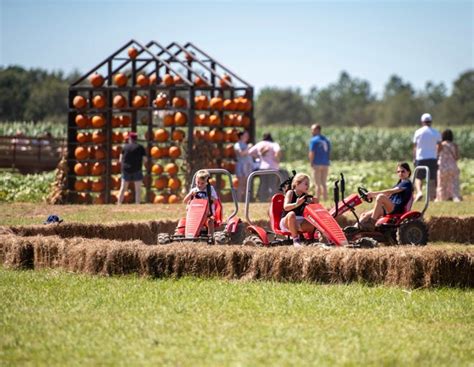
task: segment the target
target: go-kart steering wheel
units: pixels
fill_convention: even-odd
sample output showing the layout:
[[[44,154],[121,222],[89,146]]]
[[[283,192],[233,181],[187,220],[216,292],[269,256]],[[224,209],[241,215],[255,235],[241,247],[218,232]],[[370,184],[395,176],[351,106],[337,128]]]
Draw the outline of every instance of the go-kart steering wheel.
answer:
[[[370,203],[374,200],[372,198],[368,198],[367,193],[368,195],[368,190],[366,188],[362,187],[358,187],[358,193],[361,198],[365,201],[369,203]]]

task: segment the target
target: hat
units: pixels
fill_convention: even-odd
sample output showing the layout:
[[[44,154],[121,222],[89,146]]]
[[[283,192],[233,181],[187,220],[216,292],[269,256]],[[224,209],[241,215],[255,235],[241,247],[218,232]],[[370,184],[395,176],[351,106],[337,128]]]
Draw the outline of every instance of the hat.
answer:
[[[428,113],[424,113],[421,117],[421,122],[432,122],[432,116]]]
[[[128,135],[129,138],[133,139],[137,139],[137,133],[135,132],[129,132]]]
[[[47,224],[60,223],[64,221],[61,219],[56,215],[49,215],[47,219],[44,223],[45,224]]]

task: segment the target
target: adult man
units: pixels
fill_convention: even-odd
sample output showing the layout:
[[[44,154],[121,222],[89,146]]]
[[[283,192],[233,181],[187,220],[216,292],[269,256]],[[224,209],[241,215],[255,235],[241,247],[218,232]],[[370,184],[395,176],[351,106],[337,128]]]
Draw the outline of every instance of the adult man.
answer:
[[[134,132],[130,132],[128,136],[128,143],[124,145],[122,153],[120,156],[122,176],[120,189],[119,193],[118,204],[123,203],[124,194],[130,182],[134,182],[135,188],[135,200],[136,204],[140,204],[141,194],[141,186],[143,178],[142,167],[142,161],[144,156],[146,162],[146,152],[143,146],[137,143],[137,134]]]
[[[415,167],[420,166],[428,166],[430,173],[430,189],[429,196],[432,201],[435,197],[436,190],[437,164],[437,154],[441,140],[441,135],[439,131],[431,127],[432,117],[429,113],[425,113],[421,116],[421,120],[422,127],[417,130],[416,131],[413,138],[413,155],[415,163]],[[423,197],[422,188],[422,180],[425,179],[426,174],[424,170],[418,172],[415,178],[415,201],[419,200]]]
[[[316,196],[325,200],[328,198],[327,191],[327,179],[330,162],[330,157],[331,145],[329,140],[325,136],[321,135],[321,124],[313,124],[311,127],[312,134],[313,136],[309,144],[309,152],[308,156],[313,172],[316,191]]]

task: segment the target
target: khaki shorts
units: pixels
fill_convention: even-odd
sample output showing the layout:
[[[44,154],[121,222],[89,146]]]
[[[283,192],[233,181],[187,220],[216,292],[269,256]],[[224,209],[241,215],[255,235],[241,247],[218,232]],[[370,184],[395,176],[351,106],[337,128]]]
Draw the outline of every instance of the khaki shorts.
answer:
[[[313,167],[313,173],[314,177],[315,185],[326,185],[329,167],[330,166],[324,165],[316,165],[314,166]]]

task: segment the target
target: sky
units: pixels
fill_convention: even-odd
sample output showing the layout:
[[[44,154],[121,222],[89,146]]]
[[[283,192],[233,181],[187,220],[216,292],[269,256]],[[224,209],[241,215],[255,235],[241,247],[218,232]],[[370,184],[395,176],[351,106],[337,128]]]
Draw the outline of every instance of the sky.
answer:
[[[72,0],[0,0],[0,66],[18,65],[28,68],[86,72],[133,38],[143,43],[154,39],[162,44],[192,42],[228,67],[259,90],[266,86],[299,88],[306,94],[312,86],[322,88],[337,81],[341,71],[346,71],[353,77],[369,81],[373,92],[380,94],[391,75],[396,74],[418,90],[423,89],[427,81],[443,82],[449,89],[462,72],[474,68],[474,1],[246,1],[232,1]]]

